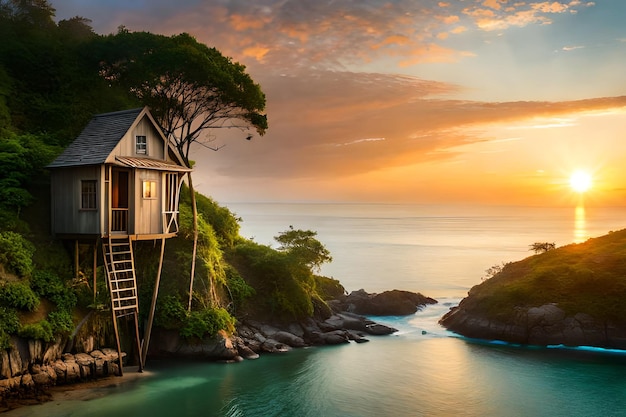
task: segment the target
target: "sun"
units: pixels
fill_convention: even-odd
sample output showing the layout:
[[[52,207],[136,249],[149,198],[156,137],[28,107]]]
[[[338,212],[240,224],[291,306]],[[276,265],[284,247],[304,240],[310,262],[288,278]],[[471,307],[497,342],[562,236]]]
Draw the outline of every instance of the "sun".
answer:
[[[583,193],[587,191],[591,188],[592,184],[592,176],[588,172],[581,170],[577,170],[571,174],[570,179],[570,185],[573,190],[579,193]]]

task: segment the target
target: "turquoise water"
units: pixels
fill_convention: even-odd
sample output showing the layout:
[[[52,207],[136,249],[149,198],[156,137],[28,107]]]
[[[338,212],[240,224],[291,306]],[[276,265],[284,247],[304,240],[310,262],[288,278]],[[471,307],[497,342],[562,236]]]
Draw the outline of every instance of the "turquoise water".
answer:
[[[478,282],[488,266],[529,256],[528,245],[536,241],[554,241],[558,246],[620,229],[624,210],[587,210],[582,223],[572,209],[533,209],[511,208],[461,210],[448,207],[365,205],[228,205],[243,219],[242,234],[269,245],[274,235],[290,226],[318,231],[318,237],[331,251],[335,259],[323,272],[341,280],[348,290],[363,288],[371,292],[395,288],[419,291],[441,301],[409,317],[385,317],[376,319],[399,329],[393,336],[371,337],[369,343],[293,350],[284,354],[262,356],[259,360],[230,364],[148,361],[150,375],[127,384],[93,390],[89,400],[56,401],[7,413],[16,416],[206,416],[361,416],[626,416],[626,353],[579,349],[518,347],[463,339],[439,327],[436,321]]]

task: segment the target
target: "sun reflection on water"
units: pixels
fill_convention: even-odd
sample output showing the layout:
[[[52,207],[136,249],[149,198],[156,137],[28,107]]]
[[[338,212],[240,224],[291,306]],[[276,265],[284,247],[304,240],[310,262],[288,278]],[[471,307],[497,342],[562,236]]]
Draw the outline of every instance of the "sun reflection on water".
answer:
[[[574,243],[581,243],[587,240],[588,238],[586,222],[586,216],[585,209],[584,205],[580,204],[575,207],[574,233]]]

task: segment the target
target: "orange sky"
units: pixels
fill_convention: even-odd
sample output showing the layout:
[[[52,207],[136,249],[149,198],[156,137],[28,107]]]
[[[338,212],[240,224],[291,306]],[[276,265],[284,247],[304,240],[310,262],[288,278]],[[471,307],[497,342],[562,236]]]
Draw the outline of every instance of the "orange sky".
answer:
[[[197,149],[195,181],[200,190],[221,202],[252,201],[339,201],[545,205],[573,205],[580,197],[569,189],[568,177],[576,168],[592,171],[594,186],[584,197],[586,205],[624,205],[626,194],[626,43],[626,3],[620,0],[523,2],[502,0],[433,1],[429,0],[361,1],[267,0],[255,3],[217,0],[143,1],[51,0],[59,19],[80,15],[91,19],[97,33],[114,33],[118,26],[166,34],[186,32],[245,65],[266,93],[269,128],[266,136],[245,142],[246,132],[219,130],[211,133],[217,142],[228,145],[218,152]]]

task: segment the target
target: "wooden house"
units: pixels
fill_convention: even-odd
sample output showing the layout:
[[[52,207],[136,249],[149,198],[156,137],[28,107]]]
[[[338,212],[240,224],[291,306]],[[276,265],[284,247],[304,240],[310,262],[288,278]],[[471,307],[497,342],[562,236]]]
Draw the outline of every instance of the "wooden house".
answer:
[[[178,197],[183,174],[190,171],[181,161],[175,150],[168,142],[147,108],[129,110],[96,115],[71,145],[54,161],[49,166],[51,173],[52,220],[52,233],[59,237],[107,237],[112,234],[128,235],[132,239],[151,239],[174,236],[178,229]]]
[[[78,137],[50,164],[52,233],[58,238],[75,240],[75,270],[78,271],[78,241],[94,241],[94,300],[96,284],[97,246],[101,245],[111,304],[118,354],[122,356],[117,322],[121,317],[134,316],[137,349],[140,371],[146,358],[158,292],[166,239],[175,236],[178,231],[179,195],[184,175],[192,171],[183,164],[176,151],[169,143],[147,108],[148,107],[95,115]],[[133,240],[161,240],[161,255],[146,330],[141,341],[138,323],[138,292],[133,251]],[[120,374],[122,374],[122,364],[120,360]]]

